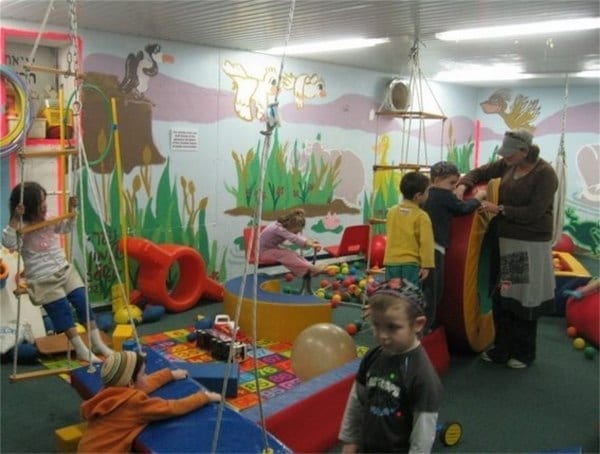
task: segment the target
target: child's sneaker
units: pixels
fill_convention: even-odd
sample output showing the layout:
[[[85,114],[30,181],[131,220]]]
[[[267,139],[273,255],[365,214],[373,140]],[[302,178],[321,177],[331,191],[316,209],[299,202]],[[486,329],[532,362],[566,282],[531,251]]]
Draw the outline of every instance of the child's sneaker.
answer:
[[[494,348],[492,348],[485,351],[480,354],[480,358],[484,361],[489,362],[500,364],[504,364],[506,361],[505,359],[498,357],[497,353]]]
[[[506,364],[509,368],[518,369],[522,369],[527,367],[527,364],[524,363],[516,359],[512,358],[508,360]]]

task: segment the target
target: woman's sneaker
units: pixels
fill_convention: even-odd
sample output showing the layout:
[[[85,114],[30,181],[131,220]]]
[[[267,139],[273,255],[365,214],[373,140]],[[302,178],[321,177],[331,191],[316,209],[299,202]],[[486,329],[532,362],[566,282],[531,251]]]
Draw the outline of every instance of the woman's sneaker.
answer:
[[[527,367],[527,364],[524,363],[516,359],[512,358],[508,360],[506,364],[509,368],[518,369],[522,369]]]

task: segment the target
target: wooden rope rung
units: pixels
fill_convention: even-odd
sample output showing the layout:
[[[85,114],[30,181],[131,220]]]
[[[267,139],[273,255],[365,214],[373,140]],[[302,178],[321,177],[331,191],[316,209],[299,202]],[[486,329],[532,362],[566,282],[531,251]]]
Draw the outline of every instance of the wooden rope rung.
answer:
[[[406,164],[386,165],[373,165],[373,171],[384,170],[413,170],[417,171],[421,169],[428,169],[432,166],[426,165],[414,164],[404,163]]]
[[[28,71],[34,71],[43,72],[61,75],[66,76],[75,76],[76,78],[83,79],[84,75],[83,73],[78,73],[68,70],[64,70],[56,68],[44,66],[27,64],[28,65],[24,65],[24,69]]]
[[[63,215],[37,223],[29,225],[17,230],[18,234],[24,234],[28,233],[44,228],[44,227],[56,224],[64,220],[74,218],[76,213],[68,213]]]
[[[391,116],[400,118],[405,119],[434,119],[445,120],[448,118],[444,115],[419,111],[378,111],[375,115],[386,116]]]
[[[63,156],[72,155],[76,155],[78,151],[74,148],[63,148],[56,150],[51,150],[43,151],[29,152],[25,151],[19,152],[19,156],[23,158],[51,157]]]
[[[9,377],[10,382],[12,383],[25,380],[63,374],[64,373],[70,373],[72,369],[68,368],[57,368],[53,369],[47,369],[29,372],[18,374],[11,374]]]

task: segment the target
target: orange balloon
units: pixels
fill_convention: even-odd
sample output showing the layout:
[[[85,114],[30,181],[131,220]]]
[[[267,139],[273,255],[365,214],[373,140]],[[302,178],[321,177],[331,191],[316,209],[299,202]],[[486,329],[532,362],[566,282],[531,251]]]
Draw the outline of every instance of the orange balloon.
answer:
[[[294,372],[301,380],[305,381],[334,369],[356,358],[356,346],[351,336],[343,328],[331,323],[318,323],[303,330],[298,336],[294,342],[291,355],[292,368]]]

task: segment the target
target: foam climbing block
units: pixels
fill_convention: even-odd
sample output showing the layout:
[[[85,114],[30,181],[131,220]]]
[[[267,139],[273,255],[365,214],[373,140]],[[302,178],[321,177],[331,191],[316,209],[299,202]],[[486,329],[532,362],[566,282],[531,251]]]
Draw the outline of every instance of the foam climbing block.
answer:
[[[335,369],[304,382],[292,389],[263,403],[263,409],[265,420],[265,426],[269,432],[273,434],[295,452],[324,452],[335,446],[347,399],[360,363],[360,357]],[[260,424],[260,411],[257,405],[242,412],[245,417]]]
[[[67,426],[55,430],[55,442],[56,452],[61,453],[73,453],[77,452],[77,448],[80,440],[87,427],[87,422],[80,422],[82,423]]]
[[[577,300],[573,298],[568,298],[566,306],[566,317],[567,325],[575,327],[579,336],[583,337],[597,347],[600,345],[600,291],[587,295],[582,300]]]
[[[228,369],[227,363],[222,362],[200,363],[178,362],[173,362],[173,366],[179,368],[187,370],[188,376],[198,382],[209,390],[218,393],[222,393],[223,389],[223,384],[228,373],[229,377],[225,393],[226,397],[237,397],[238,392],[239,370],[238,364],[230,364]]]
[[[134,326],[122,324],[118,324],[113,332],[112,339],[113,349],[116,351],[123,351],[123,342],[129,339],[134,337]]]
[[[421,342],[439,376],[441,376],[447,371],[450,365],[450,356],[444,326],[437,328],[422,338]]]

